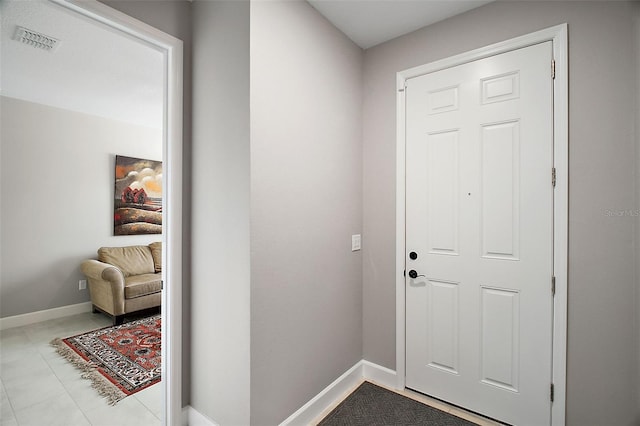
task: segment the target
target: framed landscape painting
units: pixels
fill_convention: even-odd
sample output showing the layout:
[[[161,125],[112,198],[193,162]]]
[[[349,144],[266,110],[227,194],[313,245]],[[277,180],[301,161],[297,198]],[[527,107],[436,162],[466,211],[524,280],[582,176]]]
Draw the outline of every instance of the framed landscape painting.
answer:
[[[115,155],[114,235],[162,234],[162,162],[151,160]]]

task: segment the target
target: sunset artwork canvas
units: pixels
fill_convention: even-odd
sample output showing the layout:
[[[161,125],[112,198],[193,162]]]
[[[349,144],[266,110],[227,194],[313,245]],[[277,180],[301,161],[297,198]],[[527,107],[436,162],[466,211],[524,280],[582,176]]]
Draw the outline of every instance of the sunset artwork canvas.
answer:
[[[162,234],[162,162],[116,155],[115,166],[114,235]]]

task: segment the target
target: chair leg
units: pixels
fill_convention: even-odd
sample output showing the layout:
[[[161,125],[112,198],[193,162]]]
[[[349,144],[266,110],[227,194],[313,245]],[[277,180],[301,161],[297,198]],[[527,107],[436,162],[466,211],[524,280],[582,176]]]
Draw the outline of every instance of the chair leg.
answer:
[[[124,315],[116,315],[118,316],[114,316],[114,325],[119,325],[123,324],[124,319]]]

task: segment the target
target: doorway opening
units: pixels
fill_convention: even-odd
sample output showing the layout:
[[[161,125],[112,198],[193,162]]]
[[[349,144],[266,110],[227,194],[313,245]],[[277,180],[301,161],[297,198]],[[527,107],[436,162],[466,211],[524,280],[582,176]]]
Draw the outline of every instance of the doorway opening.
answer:
[[[163,57],[163,98],[162,117],[163,199],[162,203],[163,217],[163,230],[162,271],[163,275],[162,310],[162,363],[163,425],[182,424],[181,368],[182,362],[181,346],[182,332],[181,328],[182,306],[182,150],[183,57],[182,41],[97,1],[48,0],[79,15],[85,19],[110,28],[126,37],[135,39],[160,52]]]

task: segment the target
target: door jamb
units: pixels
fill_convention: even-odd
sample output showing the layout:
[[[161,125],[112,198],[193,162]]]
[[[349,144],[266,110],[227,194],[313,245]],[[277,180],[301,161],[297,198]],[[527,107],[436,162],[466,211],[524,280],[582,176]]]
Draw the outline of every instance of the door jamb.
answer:
[[[556,184],[553,195],[554,213],[554,253],[553,266],[556,283],[554,302],[552,379],[554,387],[554,399],[551,412],[551,424],[555,426],[564,426],[566,409],[566,362],[567,338],[568,203],[568,25],[565,23],[468,52],[405,70],[397,73],[396,191],[396,365],[397,389],[405,389],[406,366],[405,361],[406,335],[405,276],[406,240],[405,227],[406,177],[405,116],[405,88],[407,79],[430,73],[521,48],[548,41],[552,41],[555,65],[553,127],[554,140],[553,155],[556,172]]]
[[[183,41],[95,0],[49,0],[54,3],[133,38],[141,41],[163,54],[164,91],[163,120],[163,226],[163,244],[162,257],[164,288],[162,294],[162,347],[161,351],[162,367],[163,425],[182,425],[182,251],[182,138],[183,124],[182,120],[183,82]]]

